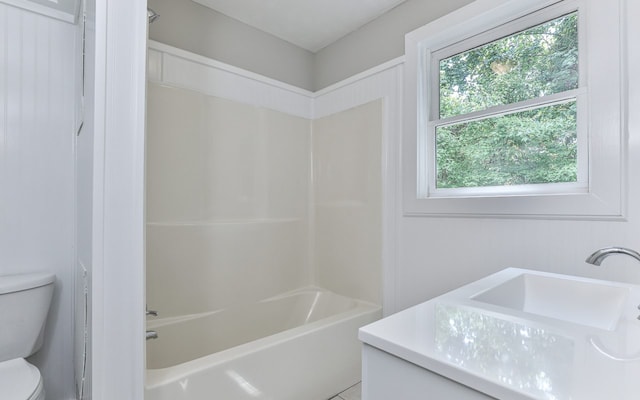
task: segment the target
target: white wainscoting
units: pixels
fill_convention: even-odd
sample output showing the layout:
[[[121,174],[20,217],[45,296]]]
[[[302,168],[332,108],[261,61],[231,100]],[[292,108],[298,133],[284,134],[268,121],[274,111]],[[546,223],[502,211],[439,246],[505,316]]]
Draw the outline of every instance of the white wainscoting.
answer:
[[[35,271],[48,271],[56,274],[57,279],[43,348],[30,360],[39,367],[44,378],[47,399],[74,399],[73,372],[74,208],[74,152],[77,76],[81,75],[76,68],[77,53],[77,26],[22,9],[0,3],[0,274],[25,273]]]
[[[267,108],[303,118],[311,119],[313,112],[313,93],[257,74],[167,45],[149,40],[148,65],[148,79],[153,81],[200,92],[209,95],[236,101],[250,105]]]

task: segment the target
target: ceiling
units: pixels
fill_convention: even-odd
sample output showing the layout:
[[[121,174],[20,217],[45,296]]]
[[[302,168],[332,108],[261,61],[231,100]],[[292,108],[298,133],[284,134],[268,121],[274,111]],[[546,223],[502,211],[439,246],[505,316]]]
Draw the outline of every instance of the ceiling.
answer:
[[[388,11],[407,0],[192,0],[212,9],[312,52],[316,52]]]

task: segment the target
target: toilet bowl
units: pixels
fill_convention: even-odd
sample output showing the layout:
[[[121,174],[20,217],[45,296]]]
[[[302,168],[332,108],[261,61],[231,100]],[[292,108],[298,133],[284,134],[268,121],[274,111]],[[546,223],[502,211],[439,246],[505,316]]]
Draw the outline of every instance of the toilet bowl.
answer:
[[[43,273],[11,275],[0,276],[0,324],[3,328],[0,332],[0,396],[2,400],[44,400],[45,396],[41,374],[37,367],[24,360],[39,350],[43,341],[45,323],[53,292],[55,275]]]
[[[44,392],[41,374],[37,368],[22,358],[0,362],[0,392],[3,400],[44,400]]]

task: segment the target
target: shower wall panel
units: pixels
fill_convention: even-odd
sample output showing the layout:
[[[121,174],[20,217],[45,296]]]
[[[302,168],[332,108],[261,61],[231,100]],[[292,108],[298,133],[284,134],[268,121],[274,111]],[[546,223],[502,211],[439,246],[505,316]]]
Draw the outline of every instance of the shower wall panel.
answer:
[[[246,301],[253,301],[311,283],[308,255],[310,158],[310,120],[267,109],[151,82],[148,91],[147,194],[147,298],[149,306],[159,310],[164,317],[213,310]]]
[[[383,100],[378,100],[315,120],[313,124],[313,154],[315,206],[315,240],[314,263],[316,280],[319,286],[327,288],[337,293],[366,300],[378,304],[382,304],[382,156]]]

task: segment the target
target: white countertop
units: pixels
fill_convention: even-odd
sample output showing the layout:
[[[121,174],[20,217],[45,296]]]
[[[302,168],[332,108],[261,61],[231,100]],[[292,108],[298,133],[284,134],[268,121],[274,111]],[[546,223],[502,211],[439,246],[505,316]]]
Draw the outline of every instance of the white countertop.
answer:
[[[507,400],[530,399],[563,400],[640,400],[640,322],[637,318],[640,313],[640,287],[616,282],[599,281],[585,278],[570,277],[580,282],[594,282],[622,288],[628,291],[620,320],[609,329],[593,327],[494,305],[472,299],[476,295],[524,273],[549,277],[567,277],[562,275],[510,268],[373,323],[360,329],[359,338],[367,344],[498,399]]]

